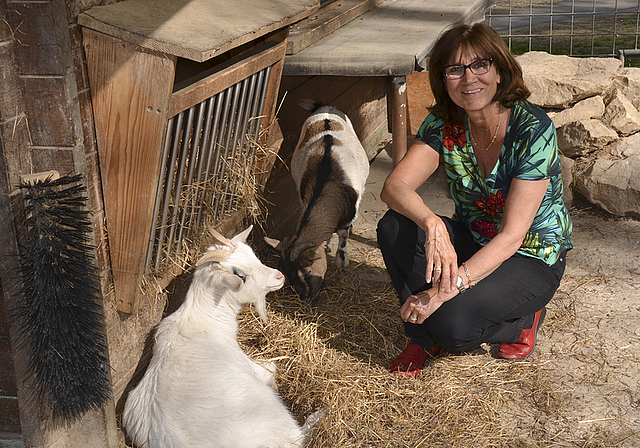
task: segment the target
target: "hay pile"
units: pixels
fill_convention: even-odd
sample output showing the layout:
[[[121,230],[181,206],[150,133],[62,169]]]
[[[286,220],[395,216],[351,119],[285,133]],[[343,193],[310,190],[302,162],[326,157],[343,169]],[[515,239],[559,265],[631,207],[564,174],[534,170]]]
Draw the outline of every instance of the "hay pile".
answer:
[[[314,306],[301,303],[289,285],[270,297],[269,322],[265,327],[249,309],[240,316],[240,344],[254,358],[275,358],[279,369],[277,379],[279,391],[300,422],[318,408],[326,409],[326,417],[318,426],[309,447],[505,447],[572,446],[606,446],[573,439],[570,428],[562,427],[562,413],[568,396],[553,385],[560,384],[550,362],[537,362],[534,358],[521,362],[509,362],[495,359],[490,355],[497,347],[484,346],[472,353],[454,355],[441,352],[418,377],[410,380],[396,378],[387,372],[388,363],[408,344],[399,318],[397,297],[388,279],[379,251],[371,245],[351,252],[352,266],[347,270],[329,269],[326,288]],[[561,302],[557,310],[551,305],[547,323],[553,326],[560,320],[567,321],[571,307]]]

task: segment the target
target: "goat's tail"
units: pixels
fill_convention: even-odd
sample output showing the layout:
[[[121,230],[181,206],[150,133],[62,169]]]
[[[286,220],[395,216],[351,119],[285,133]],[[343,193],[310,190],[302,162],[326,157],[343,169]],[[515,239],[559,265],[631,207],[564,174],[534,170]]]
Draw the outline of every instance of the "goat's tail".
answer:
[[[325,106],[326,105],[315,100],[307,98],[308,99],[303,99],[298,102],[298,105],[304,109],[311,112],[315,112],[320,108]]]

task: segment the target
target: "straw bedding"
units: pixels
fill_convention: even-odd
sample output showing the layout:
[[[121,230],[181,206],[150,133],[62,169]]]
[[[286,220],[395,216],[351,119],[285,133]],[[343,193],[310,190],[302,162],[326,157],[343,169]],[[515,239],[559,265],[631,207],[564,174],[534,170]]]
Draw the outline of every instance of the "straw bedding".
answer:
[[[277,381],[280,394],[301,424],[310,413],[324,407],[326,415],[316,428],[308,448],[329,447],[625,447],[640,447],[638,378],[640,371],[640,357],[632,334],[637,321],[618,312],[602,314],[608,294],[629,297],[635,289],[610,274],[579,263],[569,267],[562,283],[550,305],[536,352],[525,361],[509,362],[494,358],[497,346],[484,345],[470,353],[453,354],[442,351],[416,378],[406,380],[387,373],[388,364],[407,344],[398,311],[399,305],[376,243],[356,236],[349,243],[352,266],[344,271],[329,263],[327,286],[313,306],[300,301],[290,285],[269,295],[269,322],[265,325],[248,306],[240,315],[239,343],[253,359],[273,359],[278,366]],[[591,233],[609,232],[635,240],[640,233],[640,223],[610,220],[573,210],[577,244],[575,260],[590,256],[584,240],[594,241]],[[631,334],[631,345],[621,347],[615,338]],[[260,253],[265,265],[276,266],[278,260]],[[604,245],[597,252],[604,267],[608,263]],[[602,244],[611,247],[616,244],[607,233]],[[611,263],[618,264],[620,259],[613,254]],[[624,289],[610,292],[614,284]]]
[[[327,286],[314,306],[301,303],[289,286],[270,296],[269,322],[265,327],[249,309],[241,315],[240,343],[253,358],[275,358],[279,368],[278,377],[279,391],[301,423],[309,413],[323,407],[327,415],[317,428],[309,447],[467,447],[610,446],[611,438],[624,439],[607,433],[575,436],[564,414],[570,404],[570,393],[560,389],[561,382],[553,364],[547,360],[538,360],[535,355],[526,361],[512,362],[495,359],[492,355],[498,347],[483,346],[472,353],[456,354],[442,353],[430,361],[421,375],[409,380],[394,377],[387,372],[386,367],[407,343],[398,314],[397,297],[389,282],[379,251],[372,245],[351,252],[352,267],[346,270],[329,267]],[[575,320],[575,302],[560,291],[559,298],[551,303],[545,326],[550,334],[561,330]]]

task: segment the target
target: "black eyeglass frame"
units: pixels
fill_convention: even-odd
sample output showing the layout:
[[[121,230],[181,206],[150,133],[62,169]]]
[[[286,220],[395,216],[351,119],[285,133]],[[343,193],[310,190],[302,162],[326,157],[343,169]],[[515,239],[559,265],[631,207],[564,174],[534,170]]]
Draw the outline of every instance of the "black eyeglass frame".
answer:
[[[479,59],[467,65],[463,64],[455,64],[446,66],[442,69],[444,76],[448,79],[452,79],[456,80],[464,77],[468,68],[472,74],[478,76],[483,75],[489,72],[493,63],[493,59],[488,59]],[[472,69],[472,65],[476,64],[483,61],[489,61],[487,72],[477,73]],[[458,77],[451,78],[446,72],[447,68],[452,67],[462,67],[464,72]]]

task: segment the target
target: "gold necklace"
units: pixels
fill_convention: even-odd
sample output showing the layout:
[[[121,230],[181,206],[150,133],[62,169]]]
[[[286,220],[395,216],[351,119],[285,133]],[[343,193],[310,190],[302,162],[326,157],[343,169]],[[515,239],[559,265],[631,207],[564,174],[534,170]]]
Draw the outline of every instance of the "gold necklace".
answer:
[[[467,122],[469,129],[469,134],[470,134],[473,146],[476,147],[482,151],[488,151],[491,147],[495,141],[497,137],[498,131],[500,127],[501,122],[501,118],[504,112],[504,110],[499,114],[499,118],[497,126],[495,132],[491,141],[488,147],[484,149],[480,148],[473,136],[473,135],[470,123],[468,116],[465,118],[467,118]]]

